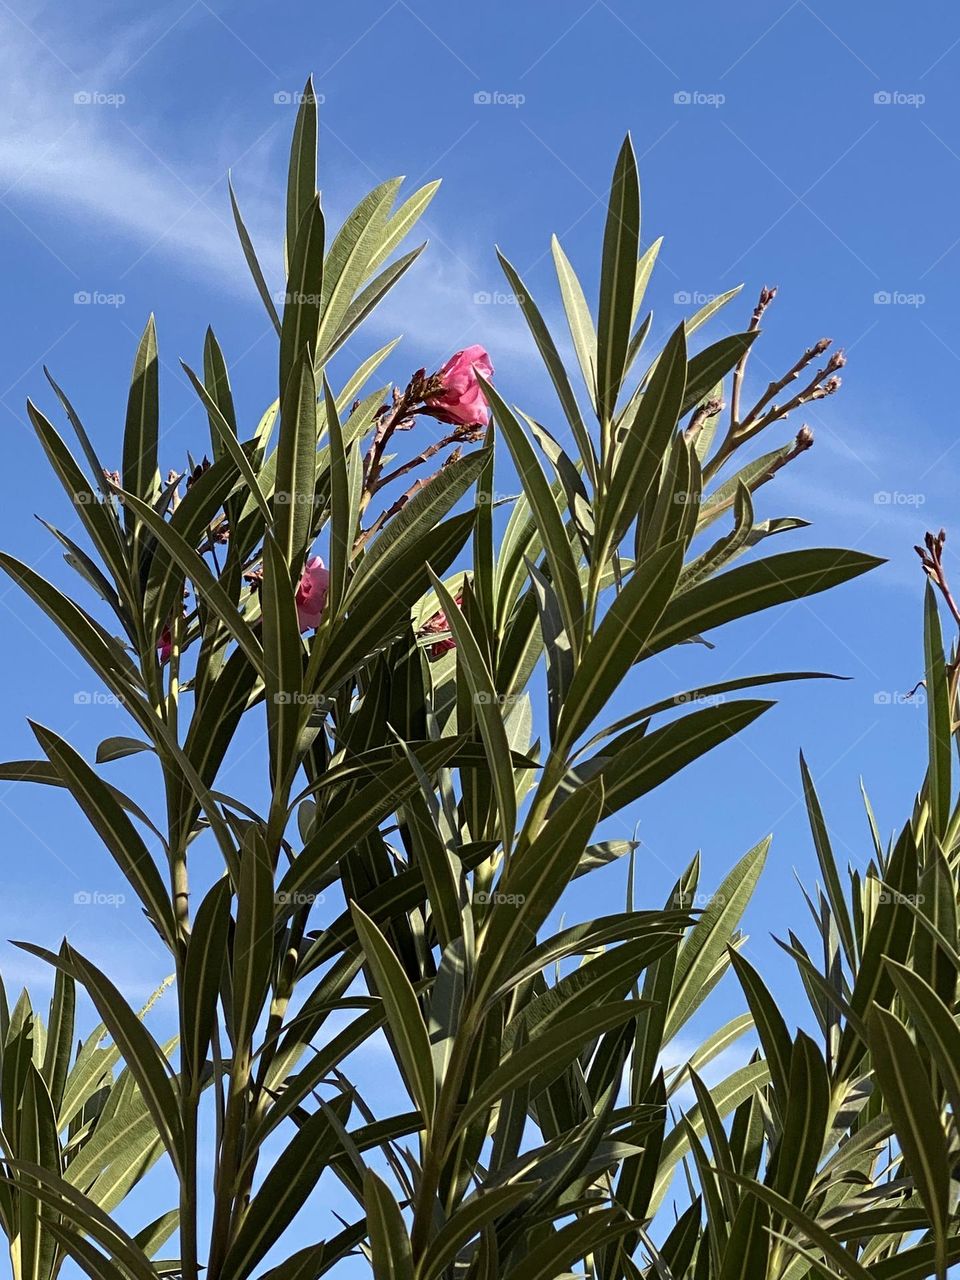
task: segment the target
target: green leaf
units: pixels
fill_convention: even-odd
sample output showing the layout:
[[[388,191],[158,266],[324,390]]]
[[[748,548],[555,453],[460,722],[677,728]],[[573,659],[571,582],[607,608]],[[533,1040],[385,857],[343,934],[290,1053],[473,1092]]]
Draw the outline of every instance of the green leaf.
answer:
[[[31,1062],[28,1066],[22,1101],[17,1156],[25,1162],[43,1167],[58,1176],[62,1173],[60,1144],[53,1104],[42,1077]],[[19,1252],[22,1280],[45,1280],[53,1260],[54,1248],[46,1230],[52,1212],[28,1193],[29,1181],[19,1195]]]
[[[292,140],[288,168],[285,253],[288,264],[294,249],[298,230],[305,214],[317,196],[317,143],[318,135],[317,102],[312,76],[309,76],[300,99]]]
[[[504,1280],[553,1280],[568,1273],[574,1261],[595,1252],[603,1245],[626,1235],[634,1224],[617,1210],[601,1210],[590,1211],[578,1220],[563,1227],[529,1250],[521,1262],[504,1275]]]
[[[132,1170],[140,1168],[146,1154],[157,1141],[156,1128],[146,1104],[138,1091],[123,1108],[106,1120],[100,1118],[93,1132],[82,1148],[68,1163],[64,1175],[68,1182],[91,1195],[98,1178],[109,1168],[114,1178],[121,1178]]]
[[[584,606],[579,572],[565,530],[562,516],[552,491],[523,428],[493,386],[481,378],[481,384],[492,408],[498,425],[505,437],[533,513],[547,556],[552,580],[569,640],[575,654],[579,649]]]
[[[681,409],[681,416],[697,405],[729,371],[733,369],[758,336],[758,329],[744,333],[731,335],[721,339],[690,359],[688,366],[686,387]]]
[[[474,524],[475,514],[471,511],[450,518],[439,526],[401,544],[401,548],[390,560],[388,574],[383,563],[367,576],[359,586],[349,592],[345,604],[349,615],[334,629],[328,645],[314,643],[305,686],[309,693],[334,692],[376,649],[385,648],[390,639],[407,623],[411,610],[429,586],[428,563],[441,575],[445,572],[466,543]]]
[[[667,343],[648,386],[644,392],[632,421],[623,426],[624,437],[614,461],[610,492],[604,501],[601,519],[601,545],[618,534],[624,526],[642,508],[676,430],[684,395],[687,373],[687,359],[684,326],[680,325]]]
[[[386,1184],[371,1169],[367,1169],[364,1177],[363,1194],[369,1232],[371,1257],[374,1280],[414,1280],[411,1242],[398,1205]]]
[[[596,473],[596,462],[595,451],[584,421],[565,367],[552,337],[535,302],[526,286],[512,265],[497,248],[498,258],[536,344],[554,386],[588,474],[595,479]]]
[[[94,488],[86,478],[57,431],[43,414],[28,399],[27,404],[28,416],[51,466],[59,478],[88,534],[123,596],[129,604],[129,593],[123,590],[129,573],[125,547],[114,510],[110,502],[104,501],[101,492],[103,472],[96,472],[98,488]]]
[[[467,492],[490,459],[490,449],[480,449],[447,465],[416,493],[368,546],[353,578],[353,590],[358,591],[368,577],[375,572],[382,577],[388,574],[392,559],[402,554],[407,540],[427,535]]]
[[[803,549],[774,556],[737,567],[697,585],[674,599],[666,609],[648,652],[658,652],[723,624],[778,604],[807,597],[852,579],[883,563],[881,559],[858,552],[839,549]]]
[[[317,346],[320,351],[326,350],[334,340],[357,290],[369,275],[371,261],[382,239],[389,211],[402,182],[399,177],[382,183],[366,196],[347,218],[334,240],[324,265],[323,300]]]
[[[733,934],[754,891],[764,866],[771,839],[767,837],[749,850],[726,876],[699,917],[695,926],[678,953],[675,977],[670,1003],[670,1010],[664,1035],[665,1042],[672,1040],[702,999],[703,988],[716,965],[726,953]]]
[[[333,395],[324,375],[323,386],[323,399],[329,440],[330,512],[330,570],[327,608],[333,617],[338,616],[346,591],[351,557],[357,530],[353,507],[345,442]]]
[[[263,674],[263,652],[251,629],[222,584],[200,555],[169,522],[165,521],[146,504],[123,490],[124,507],[134,511],[141,521],[168,551],[186,576],[190,578],[199,594],[237,642],[255,669]]]
[[[673,593],[683,563],[683,546],[672,542],[653,553],[633,573],[618,593],[590,642],[584,650],[563,702],[557,733],[558,750],[563,751],[576,741],[608,703],[646,645]]]
[[[223,354],[212,328],[208,327],[205,336],[203,359],[204,378],[203,383],[209,395],[219,411],[219,415],[227,423],[233,435],[237,435],[237,421],[227,365]],[[214,424],[210,422],[211,441],[214,457],[218,458],[223,455],[223,447]]]
[[[258,1020],[269,988],[273,965],[274,905],[273,873],[262,831],[256,826],[250,826],[243,844],[237,900],[237,916],[233,947],[232,1038],[236,1047],[245,1046],[249,1041]]]
[[[100,627],[87,613],[24,563],[0,551],[0,566],[57,625],[78,652],[148,733],[153,727],[152,712],[140,694],[140,677],[120,644]]]
[[[317,360],[318,367],[322,367],[334,355],[418,258],[427,245],[423,243],[389,265],[364,287],[348,308],[336,333],[329,341],[327,347],[318,349]]]
[[[611,187],[602,253],[597,333],[597,408],[601,421],[612,421],[623,377],[634,312],[638,257],[640,248],[640,196],[636,160],[629,134],[624,141],[616,164]]]
[[[552,236],[551,248],[568,325],[589,397],[595,409],[597,405],[597,333],[580,282],[557,237]]]
[[[273,500],[273,535],[291,573],[298,574],[304,560],[313,529],[318,431],[317,386],[314,373],[312,348],[306,345],[296,356],[282,397]]]
[[[318,196],[314,196],[302,216],[290,258],[280,339],[279,388],[281,399],[285,394],[294,370],[304,351],[308,347],[316,354],[320,318],[324,255],[324,219]]]
[[[769,1211],[764,1203],[748,1193],[742,1199],[732,1223],[719,1274],[719,1280],[754,1280],[758,1277],[767,1275],[770,1242],[769,1231]]]
[[[149,502],[159,485],[158,457],[159,419],[158,358],[154,316],[151,314],[141,340],[134,365],[128,402],[124,435],[122,473],[124,489]],[[125,524],[128,531],[134,528],[135,515],[131,510],[125,509]]]
[[[228,879],[224,878],[213,885],[201,902],[196,914],[187,947],[184,965],[182,992],[183,1011],[182,1026],[182,1053],[191,1081],[200,1082],[216,1018],[216,1011],[226,960],[230,919],[230,892]]]
[[[252,241],[242,218],[231,179],[228,174],[228,188],[234,220],[244,257],[256,287],[278,336],[281,334],[281,324],[274,301],[259,263]]]
[[[262,638],[264,649],[264,691],[266,702],[271,771],[274,787],[281,788],[292,774],[298,758],[300,731],[304,717],[303,681],[304,673],[303,643],[300,634],[296,600],[288,562],[282,550],[268,532],[263,541]]]
[[[63,954],[59,956],[27,943],[15,943],[22,949],[66,970],[82,984],[93,1002],[110,1035],[137,1082],[163,1143],[178,1173],[183,1169],[183,1134],[178,1102],[171,1081],[168,1065],[156,1041],[105,974],[71,947],[65,946]]]
[[[43,1078],[55,1108],[59,1110],[62,1103],[73,1050],[76,996],[74,980],[62,969],[58,968],[55,973],[54,990],[51,1001],[42,1071]]]
[[[781,1136],[775,1152],[776,1171],[772,1181],[774,1188],[792,1203],[802,1206],[805,1202],[820,1161],[824,1146],[831,1102],[831,1085],[823,1058],[815,1043],[804,1032],[799,1032],[793,1045]]]
[[[419,786],[418,777],[405,758],[377,771],[374,780],[355,792],[331,817],[317,827],[277,886],[277,903],[289,905],[300,903],[303,895],[322,889],[341,856],[353,848],[364,836],[368,835]],[[429,774],[445,766],[462,746],[463,739],[450,737],[418,747],[419,764]]]
[[[711,1100],[721,1120],[735,1110],[742,1102],[751,1097],[770,1080],[766,1062],[758,1061],[738,1069],[710,1089]],[[651,1217],[659,1207],[669,1187],[676,1165],[689,1149],[688,1131],[679,1123],[665,1138],[655,1186],[648,1211]],[[685,1120],[698,1137],[705,1132],[705,1120],[698,1106],[686,1113]]]
[[[510,1053],[494,1070],[485,1075],[472,1092],[458,1119],[457,1132],[461,1132],[503,1096],[538,1078],[559,1074],[579,1053],[583,1046],[629,1020],[639,1006],[634,1001],[617,1001],[581,1011],[572,1017],[557,1020],[546,1030]]]
[[[351,906],[354,923],[378,993],[383,1001],[389,1027],[392,1033],[411,1097],[420,1109],[427,1126],[431,1123],[436,1097],[436,1088],[429,1037],[414,990],[399,960],[376,925],[354,902]]]
[[[728,957],[745,994],[770,1072],[772,1082],[782,1113],[789,1101],[789,1085],[792,1050],[790,1035],[776,1000],[755,968],[733,948],[728,947]]]
[[[856,950],[852,923],[844,894],[824,817],[815,786],[802,752],[800,756],[800,766],[807,811],[819,864],[824,880],[827,896],[846,959],[851,968],[855,965]]]
[[[604,751],[584,763],[583,769],[596,762],[605,787],[604,816],[610,815],[661,784],[685,766],[744,729],[774,704],[768,701],[745,699],[701,708],[608,755]]]
[[[340,1140],[327,1110],[322,1108],[308,1118],[270,1168],[251,1202],[224,1260],[222,1274],[223,1280],[245,1280],[293,1220],[314,1188],[321,1174],[339,1148]],[[350,1097],[340,1097],[331,1104],[329,1110],[341,1124],[345,1122],[351,1109]]]
[[[429,1245],[417,1269],[417,1280],[433,1280],[454,1261],[460,1251],[470,1240],[487,1226],[529,1197],[538,1184],[531,1182],[518,1182],[506,1186],[479,1190],[468,1198],[444,1224]]]
[[[904,1024],[885,1008],[877,1007],[871,1011],[869,1027],[871,1059],[907,1168],[929,1216],[936,1246],[936,1270],[940,1280],[946,1276],[948,1237],[951,1215],[951,1160],[938,1106],[922,1083],[925,1075],[923,1061]]]
[[[924,605],[924,644],[929,754],[928,787],[930,814],[934,834],[943,838],[950,819],[952,792],[951,769],[952,732],[950,695],[937,600],[932,583],[928,579],[926,583]]]
[[[175,951],[177,931],[173,908],[162,878],[147,848],[130,819],[98,775],[68,743],[52,731],[34,722],[30,722],[38,742],[93,826],[169,947]]]
[[[268,524],[272,519],[272,514],[244,446],[238,440],[228,421],[221,412],[219,407],[203,383],[189,366],[181,361],[181,365],[206,409],[212,430],[216,433],[225,450],[234,461],[264,519]]]
[[[507,857],[512,847],[517,819],[517,808],[510,748],[493,677],[486,665],[481,647],[464,615],[438,577],[431,572],[431,580],[457,645],[458,665],[464,675],[472,697],[475,714],[486,753],[500,817],[500,837]]]
[[[887,964],[897,990],[916,1028],[919,1043],[930,1053],[948,1097],[955,1117],[960,1117],[960,1031],[952,1013],[923,975],[904,965],[888,959]]]
[[[603,799],[602,785],[594,781],[581,787],[558,807],[531,842],[519,845],[497,888],[499,897],[489,914],[480,943],[476,997],[478,1002],[489,999],[509,973],[523,958],[536,938],[536,934],[573,876],[598,820]]]

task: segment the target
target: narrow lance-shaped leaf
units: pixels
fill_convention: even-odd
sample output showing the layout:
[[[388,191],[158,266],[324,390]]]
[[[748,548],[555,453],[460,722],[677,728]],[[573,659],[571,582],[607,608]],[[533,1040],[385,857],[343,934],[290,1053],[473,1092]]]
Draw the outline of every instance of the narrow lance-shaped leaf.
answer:
[[[274,903],[273,875],[263,834],[258,827],[251,826],[243,845],[237,901],[237,920],[234,936],[232,1017],[232,1040],[238,1048],[247,1045],[262,1009],[271,978],[273,957]]]
[[[922,1083],[924,1077],[923,1062],[904,1024],[888,1010],[878,1007],[872,1011],[870,1022],[870,1047],[873,1064],[909,1172],[929,1216],[936,1247],[936,1269],[939,1280],[946,1276],[947,1244],[950,1223],[951,1161],[938,1107]]]
[[[378,993],[384,1004],[388,1024],[393,1035],[410,1092],[428,1126],[433,1115],[436,1088],[428,1033],[414,991],[400,962],[373,921],[354,903],[351,907],[355,926]]]
[[[316,353],[320,314],[324,251],[324,219],[318,196],[314,197],[301,218],[289,265],[280,342],[279,392],[282,398],[285,394],[295,367],[304,349],[308,347]]]
[[[152,497],[159,481],[158,460],[159,421],[158,358],[155,322],[151,314],[142,337],[135,360],[128,402],[124,436],[122,473],[124,489],[147,501]],[[136,517],[133,511],[125,509],[125,525],[129,531],[134,527]]]
[[[326,1108],[312,1114],[302,1125],[267,1173],[259,1189],[252,1199],[226,1256],[221,1274],[224,1280],[245,1280],[294,1219],[318,1181],[321,1174],[339,1148],[340,1140]],[[342,1123],[347,1120],[352,1100],[346,1095],[333,1102],[328,1110]]]
[[[149,851],[127,815],[106,785],[76,751],[53,731],[30,722],[39,743],[108,849],[169,947],[174,950],[177,934],[173,908],[162,878]]]
[[[318,135],[317,102],[312,76],[309,76],[299,100],[299,105],[291,143],[288,171],[286,210],[286,230],[285,253],[288,266],[295,244],[298,229],[304,216],[317,194],[317,147]]]
[[[312,348],[306,345],[297,355],[282,397],[273,500],[273,533],[279,548],[292,573],[298,573],[305,556],[314,521],[314,502],[318,432],[317,409],[317,387],[314,373]]]
[[[949,689],[937,601],[932,583],[927,579],[924,604],[924,642],[929,754],[928,785],[930,817],[935,835],[942,837],[946,831],[950,816],[951,802],[951,773],[952,731]]]
[[[458,657],[473,698],[476,716],[490,769],[500,817],[502,843],[508,855],[513,843],[517,814],[517,809],[510,750],[496,689],[491,675],[485,664],[482,651],[465,617],[439,578],[431,574],[432,582],[458,648]]]
[[[564,526],[560,510],[527,436],[517,419],[492,385],[480,380],[523,482],[525,494],[530,503],[547,556],[552,579],[571,646],[576,654],[580,643],[584,607],[580,576]]]
[[[629,134],[623,144],[616,164],[611,187],[603,245],[597,331],[597,409],[602,422],[612,420],[622,380],[633,318],[637,263],[640,241],[640,196],[636,162]]]
[[[400,1209],[388,1187],[372,1169],[368,1169],[364,1176],[363,1193],[370,1238],[370,1246],[374,1280],[413,1280],[414,1274],[411,1243]]]

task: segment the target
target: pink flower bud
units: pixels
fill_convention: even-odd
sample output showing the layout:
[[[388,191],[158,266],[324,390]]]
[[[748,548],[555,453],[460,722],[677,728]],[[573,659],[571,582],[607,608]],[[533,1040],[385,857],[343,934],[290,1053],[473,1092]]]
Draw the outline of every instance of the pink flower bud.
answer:
[[[441,421],[460,426],[486,424],[489,412],[487,402],[477,379],[478,372],[486,381],[492,377],[494,370],[488,353],[482,345],[476,344],[454,354],[436,374],[442,390],[427,397],[425,412]]]
[[[320,557],[313,557],[307,561],[299,582],[295,595],[299,624],[301,632],[320,626],[327,599],[329,582],[329,572]]]
[[[172,651],[172,637],[170,627],[168,623],[163,629],[158,644],[158,658],[162,665],[168,662]]]
[[[449,622],[444,611],[440,610],[429,618],[423,625],[418,633],[420,637],[442,634],[450,630]],[[431,660],[435,660],[441,657],[446,653],[456,648],[456,641],[449,635],[442,639],[437,641],[428,647],[428,654]],[[462,594],[458,594],[454,599],[458,607],[462,604]]]

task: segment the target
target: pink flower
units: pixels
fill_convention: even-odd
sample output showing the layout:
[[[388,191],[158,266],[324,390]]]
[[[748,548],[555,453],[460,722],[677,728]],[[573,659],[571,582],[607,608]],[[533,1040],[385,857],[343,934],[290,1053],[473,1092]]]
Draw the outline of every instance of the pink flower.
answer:
[[[443,366],[436,375],[442,385],[440,392],[428,397],[426,412],[441,421],[460,426],[486,424],[488,417],[488,404],[477,379],[478,372],[486,381],[492,377],[494,370],[488,353],[481,345],[475,344],[454,354]]]
[[[424,623],[417,634],[422,637],[441,634],[450,630],[449,623],[444,611],[440,610]],[[456,641],[449,635],[429,646],[428,653],[431,660],[438,659],[451,650],[456,648]],[[455,596],[455,601],[458,607],[462,604],[462,593]]]
[[[172,638],[170,626],[168,624],[163,628],[158,645],[158,657],[161,664],[168,662],[172,651]]]
[[[298,617],[301,632],[320,625],[327,600],[329,580],[329,572],[320,557],[313,557],[307,561],[296,591],[296,601]]]

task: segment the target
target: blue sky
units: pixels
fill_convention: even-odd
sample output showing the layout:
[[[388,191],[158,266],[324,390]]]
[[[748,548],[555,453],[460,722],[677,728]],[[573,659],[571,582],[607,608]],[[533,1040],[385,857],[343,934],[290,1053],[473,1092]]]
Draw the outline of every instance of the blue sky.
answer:
[[[650,293],[661,338],[704,296],[745,282],[745,293],[714,321],[713,336],[744,327],[762,283],[781,288],[750,367],[757,394],[819,336],[831,335],[849,354],[842,392],[807,414],[817,445],[759,496],[761,516],[804,515],[816,524],[793,542],[850,545],[890,558],[865,581],[722,632],[716,651],[683,650],[630,687],[638,698],[741,672],[815,668],[852,676],[850,683],[791,687],[762,722],[624,816],[646,842],[638,872],[640,902],[657,902],[699,846],[709,884],[765,832],[775,833],[769,868],[748,919],[751,952],[796,1003],[797,987],[768,936],[806,923],[792,871],[814,878],[795,760],[802,744],[820,782],[840,854],[863,866],[869,845],[856,790],[863,775],[885,831],[903,817],[923,770],[924,711],[897,696],[921,678],[921,576],[912,547],[927,528],[952,527],[960,459],[957,437],[960,128],[956,111],[960,13],[949,3],[920,2],[910,12],[857,0],[840,7],[805,0],[656,6],[607,0],[458,7],[429,0],[332,5],[174,0],[145,9],[91,2],[82,11],[29,1],[0,7],[0,226],[4,271],[0,406],[7,460],[0,543],[64,584],[72,578],[34,513],[64,524],[70,516],[24,419],[27,394],[54,413],[43,362],[68,392],[105,457],[117,458],[127,381],[137,339],[150,310],[156,311],[163,368],[164,465],[181,466],[186,448],[201,449],[205,422],[177,362],[200,363],[204,327],[213,324],[229,361],[243,420],[251,430],[273,394],[276,348],[232,231],[226,188],[228,168],[275,288],[280,289],[283,182],[296,93],[312,70],[321,97],[321,181],[328,216],[338,218],[375,182],[395,174],[445,181],[425,221],[431,249],[381,314],[352,342],[343,367],[404,332],[386,372],[398,380],[473,341],[489,347],[503,394],[560,432],[559,414],[492,252],[499,242],[561,332],[548,240],[554,230],[594,294],[607,181],[623,133],[631,130],[641,166],[645,242],[666,236]],[[0,790],[0,842],[7,858],[0,933],[51,944],[63,933],[120,977],[133,998],[164,973],[132,906],[77,906],[75,892],[122,893],[121,885],[67,799],[25,788]],[[0,653],[6,678],[0,749],[7,759],[35,754],[25,716],[49,723],[87,752],[121,725],[114,707],[74,701],[93,686],[54,631],[14,589],[0,586]],[[45,982],[40,968],[4,947],[0,959],[9,984]],[[611,907],[624,888],[620,869],[598,877],[590,905]]]

